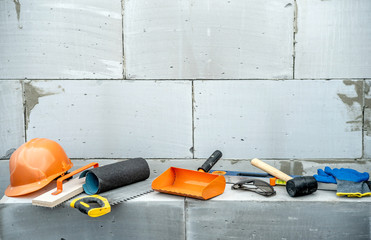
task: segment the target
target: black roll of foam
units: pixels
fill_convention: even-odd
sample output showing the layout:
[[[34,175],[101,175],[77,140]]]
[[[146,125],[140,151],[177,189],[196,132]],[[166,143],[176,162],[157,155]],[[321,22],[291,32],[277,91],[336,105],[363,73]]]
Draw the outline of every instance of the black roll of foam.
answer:
[[[89,195],[101,193],[107,191],[127,185],[147,179],[150,175],[150,171],[149,166],[145,159],[141,158],[136,158],[111,164],[89,170],[84,171],[80,176],[80,178],[86,176],[85,183],[83,186],[84,191]]]

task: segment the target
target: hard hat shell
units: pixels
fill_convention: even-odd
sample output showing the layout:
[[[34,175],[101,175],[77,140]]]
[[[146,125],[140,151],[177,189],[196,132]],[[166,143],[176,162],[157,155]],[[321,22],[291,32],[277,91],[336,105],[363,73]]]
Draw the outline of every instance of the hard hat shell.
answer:
[[[10,184],[5,191],[5,195],[10,197],[24,195],[39,190],[56,178],[64,173],[71,168],[73,164],[66,154],[62,147],[57,142],[44,138],[35,138],[21,145],[11,156],[9,162],[10,180]]]

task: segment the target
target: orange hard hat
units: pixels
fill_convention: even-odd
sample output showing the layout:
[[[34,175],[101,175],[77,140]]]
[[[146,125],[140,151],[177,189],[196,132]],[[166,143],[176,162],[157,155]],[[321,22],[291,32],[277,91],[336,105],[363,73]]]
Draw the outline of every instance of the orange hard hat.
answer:
[[[24,195],[38,190],[42,188],[59,176],[63,174],[73,166],[73,164],[66,154],[62,147],[57,142],[44,138],[35,138],[21,145],[11,156],[9,162],[10,180],[10,184],[5,191],[5,195],[10,197]]]

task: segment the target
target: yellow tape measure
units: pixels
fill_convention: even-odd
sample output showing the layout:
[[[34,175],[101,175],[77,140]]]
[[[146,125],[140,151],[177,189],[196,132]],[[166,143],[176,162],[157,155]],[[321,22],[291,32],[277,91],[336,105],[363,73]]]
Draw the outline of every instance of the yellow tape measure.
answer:
[[[111,211],[111,207],[107,199],[98,195],[91,195],[93,196],[89,196],[81,197],[76,199],[71,202],[70,206],[77,209],[81,212],[90,216],[91,217],[98,217],[106,214],[110,212]],[[99,205],[101,207],[93,207],[88,204],[90,203],[95,203]]]

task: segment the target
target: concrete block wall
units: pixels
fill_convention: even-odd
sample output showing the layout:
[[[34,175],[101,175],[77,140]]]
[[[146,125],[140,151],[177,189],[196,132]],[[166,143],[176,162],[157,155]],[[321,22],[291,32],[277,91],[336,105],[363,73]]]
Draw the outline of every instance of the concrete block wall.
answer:
[[[36,137],[45,137],[57,141],[63,146],[70,158],[128,158],[133,157],[182,159],[205,158],[216,149],[221,149],[225,159],[250,159],[254,157],[276,160],[369,160],[371,156],[371,92],[371,0],[343,0],[331,1],[309,0],[186,0],[178,1],[170,0],[148,1],[142,0],[82,1],[8,0],[0,3],[0,159],[8,159],[11,153],[24,142]]]

